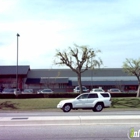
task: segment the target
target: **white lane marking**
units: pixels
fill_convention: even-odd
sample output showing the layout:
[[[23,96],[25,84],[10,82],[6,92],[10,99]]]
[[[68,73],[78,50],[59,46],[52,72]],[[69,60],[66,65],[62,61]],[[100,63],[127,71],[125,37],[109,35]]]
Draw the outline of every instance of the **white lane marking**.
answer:
[[[30,117],[26,118],[20,117],[0,117],[0,122],[9,121],[46,121],[44,120],[49,121],[77,121],[82,122],[83,120],[87,120],[89,121],[94,120],[92,121],[97,120],[119,120],[123,119],[128,120],[132,119],[135,120],[140,120],[140,115],[138,115],[132,116],[134,115],[124,116],[115,115],[113,116],[56,116],[58,117],[54,116],[56,117],[53,116],[49,117],[51,116],[47,117]]]

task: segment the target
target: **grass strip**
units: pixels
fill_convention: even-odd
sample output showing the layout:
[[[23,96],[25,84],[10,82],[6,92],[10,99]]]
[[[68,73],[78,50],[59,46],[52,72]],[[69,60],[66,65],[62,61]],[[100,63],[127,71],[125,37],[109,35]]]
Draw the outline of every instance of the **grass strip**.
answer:
[[[31,98],[33,99],[0,99],[0,110],[34,110],[51,109],[56,109],[57,104],[62,100],[67,99],[65,98],[33,98],[35,99]],[[134,98],[130,97],[132,98],[112,98],[112,104],[111,108],[140,108],[140,98]]]

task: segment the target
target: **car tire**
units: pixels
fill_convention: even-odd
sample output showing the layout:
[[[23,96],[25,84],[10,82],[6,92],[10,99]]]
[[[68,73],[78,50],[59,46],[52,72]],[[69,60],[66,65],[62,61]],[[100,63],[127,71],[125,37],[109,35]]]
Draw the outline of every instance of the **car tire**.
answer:
[[[62,112],[69,112],[70,111],[72,107],[71,104],[66,104],[64,105],[62,110],[64,111]]]
[[[94,112],[98,112],[102,111],[103,107],[103,103],[97,103],[93,109]]]

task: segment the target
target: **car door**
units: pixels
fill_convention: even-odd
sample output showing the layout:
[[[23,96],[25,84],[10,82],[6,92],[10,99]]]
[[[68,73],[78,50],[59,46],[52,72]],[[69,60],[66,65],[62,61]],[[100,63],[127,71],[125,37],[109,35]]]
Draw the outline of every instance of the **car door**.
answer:
[[[76,108],[85,108],[85,102],[87,101],[88,95],[89,94],[83,94],[79,96],[74,102],[73,107]]]
[[[85,107],[88,108],[89,108],[93,107],[93,103],[98,99],[98,94],[96,93],[90,93],[85,103]]]

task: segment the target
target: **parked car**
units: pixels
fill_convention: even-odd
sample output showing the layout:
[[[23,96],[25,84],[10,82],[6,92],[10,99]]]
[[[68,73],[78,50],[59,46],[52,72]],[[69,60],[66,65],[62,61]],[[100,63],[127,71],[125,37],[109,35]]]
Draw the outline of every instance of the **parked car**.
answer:
[[[79,93],[80,91],[80,90],[79,86],[76,86],[73,90],[74,93]],[[82,92],[88,92],[90,90],[88,89],[84,86],[82,86]]]
[[[121,93],[121,91],[120,90],[116,88],[111,88],[113,89],[109,89],[108,92],[111,93]]]
[[[14,89],[10,88],[4,88],[2,92],[2,94],[15,94]]]
[[[81,94],[74,99],[63,100],[59,102],[59,105],[58,103],[57,108],[59,108],[63,110],[64,112],[68,112],[72,109],[91,109],[96,112],[98,112],[102,111],[102,109],[106,107],[110,107],[111,105],[111,96],[109,92],[106,92],[102,93],[99,92],[95,93],[85,93]]]
[[[25,89],[20,93],[25,94],[33,94],[33,92],[34,94],[33,89]]]
[[[19,94],[21,93],[20,89],[8,88],[4,88],[2,92],[0,93],[5,94],[16,94],[14,95]]]
[[[137,91],[135,90],[130,90],[127,92],[132,93],[137,93]]]
[[[103,89],[99,88],[93,88],[90,92],[90,93],[99,92],[105,92]]]
[[[37,94],[45,94],[52,93],[54,92],[50,89],[45,89],[37,91]]]

